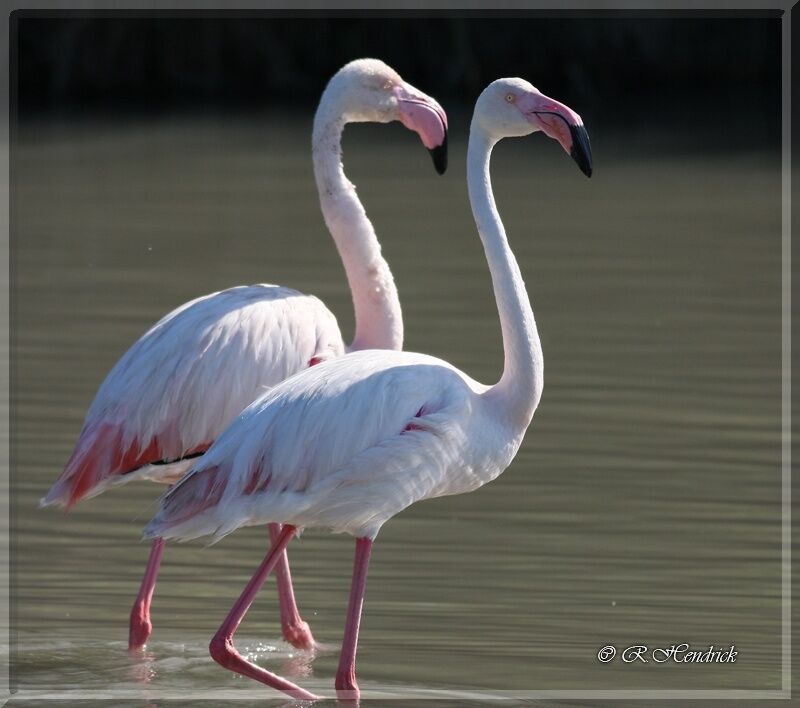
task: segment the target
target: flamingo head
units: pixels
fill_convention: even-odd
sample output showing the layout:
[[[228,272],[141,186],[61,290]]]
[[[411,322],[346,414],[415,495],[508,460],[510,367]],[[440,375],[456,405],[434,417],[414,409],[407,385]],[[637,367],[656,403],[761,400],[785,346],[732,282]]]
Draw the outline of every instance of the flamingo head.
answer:
[[[397,120],[418,134],[422,142],[432,155],[434,166],[439,174],[443,174],[447,166],[447,120],[446,113],[437,101],[406,82],[390,67],[377,59],[359,59],[346,64],[334,77],[330,83],[339,87],[343,100],[343,113],[347,122],[378,122],[385,123]]]
[[[496,139],[528,135],[539,130],[559,142],[564,149],[575,161],[583,173],[590,178],[592,173],[592,156],[588,135],[581,118],[577,113],[565,105],[544,95],[528,82],[518,78],[507,78],[494,81],[483,92],[476,103],[475,119],[488,134]]]

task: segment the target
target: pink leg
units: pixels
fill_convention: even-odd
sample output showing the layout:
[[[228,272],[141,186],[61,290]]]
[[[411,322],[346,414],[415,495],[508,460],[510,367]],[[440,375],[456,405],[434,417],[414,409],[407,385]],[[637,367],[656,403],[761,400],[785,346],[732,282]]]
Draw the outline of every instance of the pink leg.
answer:
[[[308,623],[301,618],[294,595],[288,560],[288,555],[285,550],[280,556],[275,569],[279,598],[280,611],[283,637],[292,645],[302,650],[312,650],[316,645]],[[276,544],[281,532],[281,525],[276,523],[269,523],[269,531],[272,544]]]
[[[359,689],[356,681],[355,670],[355,662],[361,616],[365,591],[367,571],[373,542],[367,538],[357,538],[356,544],[353,576],[347,614],[345,631],[335,683],[337,694],[340,698],[358,699],[359,695]]]
[[[137,598],[130,613],[129,632],[129,650],[141,649],[145,644],[152,631],[152,624],[150,618],[150,607],[165,543],[162,538],[158,538],[153,541],[146,569]]]
[[[242,620],[249,609],[255,597],[270,573],[279,561],[286,547],[296,531],[294,526],[284,525],[276,541],[234,605],[212,640],[209,647],[212,658],[224,667],[234,672],[247,676],[284,692],[297,700],[315,700],[319,698],[287,680],[268,671],[243,658],[233,646],[232,638]]]

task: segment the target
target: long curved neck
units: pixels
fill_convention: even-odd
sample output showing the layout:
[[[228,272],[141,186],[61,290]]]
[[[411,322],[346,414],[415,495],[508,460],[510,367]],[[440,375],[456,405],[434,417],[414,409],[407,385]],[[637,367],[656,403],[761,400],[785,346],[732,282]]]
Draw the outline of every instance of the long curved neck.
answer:
[[[485,394],[487,399],[495,401],[509,414],[516,425],[527,427],[540,400],[543,384],[543,358],[541,344],[530,303],[517,262],[509,246],[495,203],[491,187],[489,164],[494,141],[473,121],[470,132],[467,163],[468,188],[471,206],[490,270],[501,326],[504,350],[504,368],[501,380]]]
[[[342,260],[351,292],[355,311],[355,335],[349,350],[370,349],[403,349],[403,323],[398,293],[388,264],[383,257],[375,232],[355,191],[355,187],[346,179],[341,162],[341,136],[347,120],[345,111],[338,98],[335,85],[328,85],[314,119],[312,147],[315,174],[323,216]]]

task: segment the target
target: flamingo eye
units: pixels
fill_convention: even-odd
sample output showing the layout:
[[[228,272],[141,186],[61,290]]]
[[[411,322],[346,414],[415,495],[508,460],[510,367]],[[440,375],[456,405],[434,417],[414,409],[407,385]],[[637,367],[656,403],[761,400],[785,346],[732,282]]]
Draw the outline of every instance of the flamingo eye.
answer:
[[[514,103],[516,96],[512,93],[508,93],[505,98],[505,100],[509,103]]]

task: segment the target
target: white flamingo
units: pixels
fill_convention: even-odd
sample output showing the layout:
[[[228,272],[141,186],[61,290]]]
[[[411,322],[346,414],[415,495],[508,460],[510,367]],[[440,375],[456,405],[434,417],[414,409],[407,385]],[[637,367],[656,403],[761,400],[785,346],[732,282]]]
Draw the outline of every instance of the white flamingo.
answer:
[[[263,582],[299,528],[322,527],[356,536],[354,572],[341,655],[335,685],[342,697],[358,697],[355,657],[368,562],[374,538],[384,522],[417,500],[475,490],[498,476],[513,460],[540,399],[543,381],[542,351],[532,311],[517,263],[510,249],[492,195],[489,172],[490,151],[500,138],[526,135],[540,129],[561,143],[588,177],[592,174],[589,140],[579,115],[520,79],[503,79],[493,82],[478,98],[471,126],[468,153],[468,184],[473,213],[487,258],[500,317],[505,357],[503,375],[495,386],[482,385],[444,361],[422,354],[382,351],[360,351],[296,374],[251,404],[219,438],[194,469],[163,497],[159,511],[144,531],[147,536],[188,539],[212,533],[216,540],[242,526],[271,522],[283,524],[280,535],[210,643],[210,653],[219,664],[302,699],[314,699],[313,694],[241,657],[231,639]]]
[[[70,507],[81,499],[94,496],[111,486],[143,479],[169,484],[175,482],[243,409],[268,388],[300,370],[346,352],[335,316],[315,297],[284,287],[260,284],[233,288],[190,301],[168,314],[143,335],[119,360],[102,384],[88,412],[78,442],[62,474],[41,503]],[[341,165],[341,136],[346,123],[399,121],[416,132],[433,155],[435,168],[442,174],[446,166],[446,115],[437,102],[403,81],[395,71],[376,59],[351,61],[332,77],[322,96],[313,127],[314,169],[323,215],[343,261],[354,304],[356,327],[351,349],[402,349],[402,314],[395,284],[370,222]],[[150,605],[165,541],[155,538],[139,593],[130,615],[129,647],[142,647],[152,631]],[[296,608],[286,554],[282,554],[277,570],[283,636],[296,647],[313,648],[313,636]],[[271,524],[270,533],[275,540],[280,528]]]

